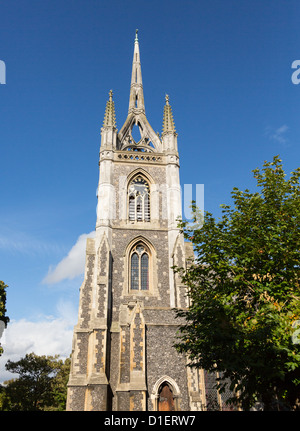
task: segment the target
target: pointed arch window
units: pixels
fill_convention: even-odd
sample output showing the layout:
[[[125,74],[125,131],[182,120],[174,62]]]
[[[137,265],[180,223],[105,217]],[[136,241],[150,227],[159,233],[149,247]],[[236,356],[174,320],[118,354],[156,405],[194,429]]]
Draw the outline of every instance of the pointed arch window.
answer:
[[[130,221],[137,222],[150,222],[150,199],[149,184],[142,175],[138,175],[131,180],[128,189],[128,217]]]
[[[144,291],[149,290],[149,251],[145,245],[139,242],[132,250],[130,257],[130,290]]]

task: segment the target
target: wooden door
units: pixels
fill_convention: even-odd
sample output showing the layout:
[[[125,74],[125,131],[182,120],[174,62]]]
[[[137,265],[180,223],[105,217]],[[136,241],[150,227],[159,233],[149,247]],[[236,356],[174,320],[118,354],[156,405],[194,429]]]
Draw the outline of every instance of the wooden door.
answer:
[[[159,411],[173,411],[175,410],[173,393],[172,392],[169,386],[166,383],[162,385],[159,393],[158,408]]]

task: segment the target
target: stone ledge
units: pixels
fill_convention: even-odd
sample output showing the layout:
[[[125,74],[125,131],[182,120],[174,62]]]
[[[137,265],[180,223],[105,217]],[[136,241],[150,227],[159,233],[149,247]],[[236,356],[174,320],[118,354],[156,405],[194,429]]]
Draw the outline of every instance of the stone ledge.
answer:
[[[147,391],[147,387],[145,383],[138,383],[132,382],[134,383],[119,383],[116,389],[116,392],[121,392],[138,391]]]
[[[87,380],[87,385],[108,385],[109,383],[107,378],[105,374],[103,373],[98,374],[94,373],[89,376]]]
[[[71,375],[69,380],[67,384],[68,387],[81,386],[86,386],[87,382],[86,376],[85,375],[77,376],[73,376]]]

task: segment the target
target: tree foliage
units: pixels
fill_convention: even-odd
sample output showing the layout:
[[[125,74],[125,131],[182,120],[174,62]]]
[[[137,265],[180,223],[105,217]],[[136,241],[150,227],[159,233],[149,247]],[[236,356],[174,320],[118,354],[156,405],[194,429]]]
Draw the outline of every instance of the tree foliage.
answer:
[[[57,356],[39,356],[32,353],[26,355],[17,362],[8,361],[5,368],[10,372],[18,374],[18,378],[7,381],[2,389],[1,398],[2,410],[23,411],[52,410],[65,410],[66,403],[67,385],[70,367],[70,359],[62,360]]]
[[[300,379],[300,341],[298,337],[300,322],[300,293],[299,289],[300,261],[300,189],[299,184],[300,168],[296,169],[287,181],[280,158],[276,155],[271,162],[265,162],[262,170],[256,168],[253,172],[260,191],[254,193],[233,188],[232,195],[234,207],[222,205],[222,216],[218,221],[209,213],[205,213],[202,228],[193,228],[186,220],[180,223],[185,238],[193,242],[196,256],[194,264],[188,269],[178,269],[188,290],[191,302],[190,309],[178,311],[178,317],[185,317],[185,323],[181,326],[176,347],[179,351],[187,353],[193,365],[219,374],[219,389],[224,391],[230,381],[230,390],[234,392],[230,402],[236,402],[244,409],[249,409],[258,401],[263,402],[265,408],[299,409]],[[197,208],[193,206],[196,221]]]
[[[1,325],[5,326],[3,327],[0,326],[0,339],[4,328],[6,326],[9,320],[8,316],[6,316],[6,290],[8,286],[2,281],[0,279],[0,325]],[[1,344],[0,345],[0,356],[2,355],[3,351]]]

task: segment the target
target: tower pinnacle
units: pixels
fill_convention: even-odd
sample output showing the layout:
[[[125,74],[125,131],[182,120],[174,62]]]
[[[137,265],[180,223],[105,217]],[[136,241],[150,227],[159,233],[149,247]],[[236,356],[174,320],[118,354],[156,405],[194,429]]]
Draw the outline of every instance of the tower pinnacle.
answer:
[[[104,127],[116,127],[115,108],[113,98],[113,92],[111,89],[109,92],[109,100],[107,101],[104,119],[103,126]]]
[[[165,99],[166,103],[164,107],[163,122],[163,134],[170,132],[175,133],[176,133],[176,131],[173,116],[171,107],[169,103],[169,97],[166,93]]]

